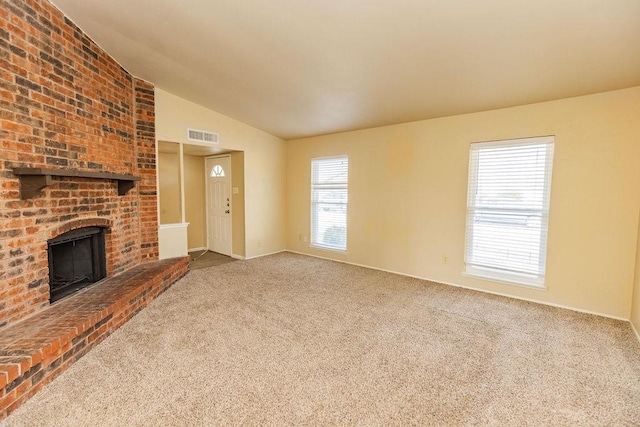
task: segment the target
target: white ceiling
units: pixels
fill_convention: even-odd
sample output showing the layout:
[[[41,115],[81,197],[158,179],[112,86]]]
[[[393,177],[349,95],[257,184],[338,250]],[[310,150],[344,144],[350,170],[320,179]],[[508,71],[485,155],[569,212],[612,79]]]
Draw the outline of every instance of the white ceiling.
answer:
[[[229,0],[53,0],[60,9],[133,74],[165,90],[285,139],[358,129],[538,102],[640,85],[640,0]]]

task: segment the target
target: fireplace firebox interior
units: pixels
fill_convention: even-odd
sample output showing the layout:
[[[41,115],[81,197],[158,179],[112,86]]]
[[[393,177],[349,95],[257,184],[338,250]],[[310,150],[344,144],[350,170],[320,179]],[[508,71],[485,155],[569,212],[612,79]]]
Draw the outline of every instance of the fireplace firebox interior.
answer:
[[[100,227],[87,227],[70,231],[50,240],[48,244],[50,299],[52,303],[72,294],[83,288],[96,282],[106,277],[106,263],[104,229]]]

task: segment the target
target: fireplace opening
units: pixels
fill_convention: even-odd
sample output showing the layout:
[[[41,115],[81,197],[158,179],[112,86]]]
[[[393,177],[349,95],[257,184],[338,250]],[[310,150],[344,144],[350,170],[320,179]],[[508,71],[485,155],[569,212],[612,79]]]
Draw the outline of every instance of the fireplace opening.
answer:
[[[83,288],[96,282],[106,277],[106,263],[104,229],[100,227],[86,227],[70,231],[48,241],[49,280],[50,286],[50,302],[52,303],[72,294]]]

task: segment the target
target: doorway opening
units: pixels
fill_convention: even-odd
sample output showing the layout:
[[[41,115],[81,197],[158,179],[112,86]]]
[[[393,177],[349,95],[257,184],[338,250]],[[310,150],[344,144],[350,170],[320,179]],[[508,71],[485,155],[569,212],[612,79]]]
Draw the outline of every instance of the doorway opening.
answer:
[[[161,258],[190,255],[198,256],[211,249],[238,259],[245,259],[245,222],[244,207],[245,203],[244,172],[244,152],[231,150],[194,143],[179,143],[160,141],[158,145],[159,165],[158,170],[159,182],[160,234],[160,248]],[[209,236],[208,193],[207,184],[212,172],[215,177],[220,177],[223,172],[229,178],[230,190],[229,201],[221,200],[222,204],[229,212],[230,229],[228,233],[231,247],[227,250],[212,246]],[[214,171],[206,167],[207,158],[222,157],[230,158],[230,165],[226,167],[222,165]]]

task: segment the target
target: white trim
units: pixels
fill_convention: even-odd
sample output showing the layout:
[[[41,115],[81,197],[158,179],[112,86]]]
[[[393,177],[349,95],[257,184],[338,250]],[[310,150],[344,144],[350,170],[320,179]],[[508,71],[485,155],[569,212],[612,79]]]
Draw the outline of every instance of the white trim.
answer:
[[[349,188],[349,154],[340,154],[342,155],[337,155],[321,157],[312,157],[310,160],[310,210],[309,212],[310,216],[309,243],[310,247],[337,252],[346,253],[348,246],[348,209],[349,204],[348,200]],[[341,160],[346,161],[347,165],[347,183],[335,184],[335,189],[341,189],[342,185],[346,185],[347,198],[345,214],[345,241],[344,248],[334,246],[324,245],[321,243],[313,240],[320,237],[315,235],[317,221],[313,219],[317,216],[314,200],[314,186],[322,186],[322,184],[314,182],[314,164],[331,160]]]
[[[630,325],[636,336],[636,337],[640,343],[640,332],[636,328],[633,322],[629,320]]]
[[[245,260],[246,259],[245,256],[234,254],[232,253],[230,256],[235,259],[241,260]]]
[[[469,286],[456,284],[427,278],[427,277],[418,276],[371,266],[367,265],[334,259],[287,249],[286,251],[293,253],[337,262],[371,269],[399,275],[403,276],[461,288],[505,297],[553,307],[560,308],[582,313],[595,315],[607,318],[629,322],[629,319],[617,316],[614,316],[598,312],[563,305],[549,302],[502,293]]]
[[[466,277],[508,285],[526,288],[526,289],[530,289],[542,291],[546,291],[549,289],[543,284],[539,285],[520,278],[518,274],[514,274],[508,277],[501,277],[499,273],[495,275],[489,274],[483,274],[478,271],[482,269],[475,268],[475,269],[464,271],[460,274]]]
[[[544,287],[547,250],[549,213],[555,136],[545,136],[470,143],[467,197],[467,213],[465,229],[465,246],[464,257],[466,274],[480,278],[536,287]],[[518,245],[515,241],[503,247],[498,243],[509,225],[505,222],[509,215],[534,215],[540,219],[530,231],[538,231],[536,240],[531,234],[530,245]],[[509,179],[514,179],[526,186],[522,189],[507,187],[517,195],[535,182],[535,195],[542,198],[534,204],[513,205],[501,196],[494,201],[491,195],[496,191],[494,186],[508,185]],[[494,227],[500,231],[495,233],[483,232],[483,226],[479,218],[484,215],[498,215]],[[522,161],[533,168],[533,174],[525,180],[512,167]],[[497,256],[501,252],[508,254],[512,249],[516,255],[512,260],[508,261],[509,256]],[[504,160],[516,155],[519,160],[514,160],[508,167]],[[496,253],[486,249],[486,245],[497,245]],[[523,153],[514,152],[505,158],[506,152],[515,149]],[[483,201],[483,191],[489,191],[487,200]],[[545,157],[540,157],[540,147],[544,147]],[[483,161],[483,153],[489,151]]]
[[[195,248],[189,248],[188,251],[189,252],[202,251],[209,250],[205,247],[197,247]]]
[[[181,228],[185,228],[190,224],[187,222],[183,222],[181,223],[160,224],[159,226],[159,229],[168,229]]]
[[[273,255],[284,252],[285,252],[289,251],[287,249],[284,249],[273,252],[264,254],[261,254],[249,257],[245,257],[244,260],[248,260],[260,258],[268,256]]]
[[[348,154],[346,152],[345,154],[333,155],[326,156],[312,157],[311,160],[326,160],[333,159],[348,158]]]
[[[512,138],[510,139],[495,140],[474,142],[470,143],[472,147],[481,148],[485,148],[495,146],[503,146],[507,143],[511,146],[523,146],[535,144],[548,144],[553,143],[555,139],[555,135],[545,135],[546,136]]]

